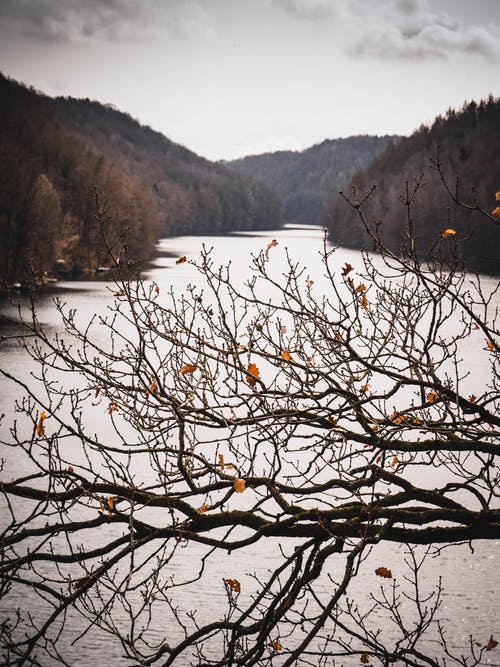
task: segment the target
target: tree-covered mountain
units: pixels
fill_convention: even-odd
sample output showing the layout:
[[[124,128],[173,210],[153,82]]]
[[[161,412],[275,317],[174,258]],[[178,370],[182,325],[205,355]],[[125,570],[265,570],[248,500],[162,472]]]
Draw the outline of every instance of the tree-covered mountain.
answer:
[[[26,281],[31,273],[53,272],[64,267],[77,273],[94,269],[109,262],[96,219],[95,185],[99,193],[102,206],[108,211],[107,233],[116,254],[122,252],[126,243],[128,256],[133,260],[150,258],[159,234],[198,233],[217,234],[239,229],[253,230],[282,223],[279,198],[265,187],[218,164],[209,162],[115,109],[92,101],[67,98],[51,98],[0,75],[0,281],[0,285]]]
[[[358,190],[358,199],[375,184],[376,188],[363,207],[370,225],[376,224],[385,243],[393,250],[398,250],[405,242],[407,231],[406,209],[400,203],[407,186],[412,190],[417,179],[421,179],[422,187],[417,194],[412,210],[412,224],[418,249],[424,254],[434,247],[445,229],[453,228],[457,233],[449,238],[449,245],[458,241],[458,250],[467,267],[484,272],[500,274],[500,246],[497,226],[494,221],[489,221],[477,211],[465,209],[453,203],[431,161],[437,159],[438,151],[443,175],[453,193],[458,183],[458,198],[473,206],[477,204],[488,212],[496,207],[495,194],[500,188],[500,99],[490,98],[485,101],[467,103],[459,112],[451,109],[443,116],[438,116],[430,127],[423,125],[409,137],[390,147],[367,168],[356,173],[351,182]],[[356,213],[337,193],[330,202],[325,220],[328,225],[330,238],[333,242],[357,248],[365,248],[370,246]],[[350,195],[350,188],[345,188],[346,195]]]
[[[282,151],[245,157],[226,163],[232,168],[267,185],[282,197],[287,222],[306,224],[322,224],[324,215],[325,206],[332,194],[348,186],[355,172],[367,166],[388,147],[396,144],[401,137],[395,136],[355,136],[344,139],[326,140],[319,144],[302,151]]]

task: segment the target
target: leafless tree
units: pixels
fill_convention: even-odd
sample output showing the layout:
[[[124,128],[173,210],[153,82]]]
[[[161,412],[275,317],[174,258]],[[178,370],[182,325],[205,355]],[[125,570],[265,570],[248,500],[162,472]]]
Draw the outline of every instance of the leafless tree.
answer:
[[[3,371],[21,390],[15,422],[4,424],[2,443],[7,461],[15,457],[21,476],[2,480],[1,587],[3,615],[1,641],[5,665],[67,663],[67,629],[79,627],[81,635],[102,631],[118,644],[122,665],[480,665],[496,646],[493,626],[461,647],[439,616],[444,586],[423,574],[426,562],[455,546],[473,543],[500,538],[499,482],[499,335],[493,295],[483,291],[480,280],[458,269],[459,244],[451,227],[440,231],[432,256],[419,257],[413,232],[412,207],[419,183],[403,197],[409,236],[399,254],[388,251],[365,219],[366,197],[350,199],[380,255],[365,254],[357,267],[338,262],[336,250],[327,246],[314,266],[304,267],[289,256],[285,273],[273,271],[274,241],[253,258],[245,285],[232,280],[230,267],[218,268],[207,249],[196,262],[201,281],[182,294],[162,294],[156,284],[123,273],[111,298],[109,315],[81,324],[76,312],[59,302],[64,334],[46,332],[34,314],[25,320],[32,335],[22,342],[36,369],[30,382]],[[491,366],[481,391],[473,396],[468,386],[467,346],[479,347]],[[97,212],[105,228],[107,214]]]

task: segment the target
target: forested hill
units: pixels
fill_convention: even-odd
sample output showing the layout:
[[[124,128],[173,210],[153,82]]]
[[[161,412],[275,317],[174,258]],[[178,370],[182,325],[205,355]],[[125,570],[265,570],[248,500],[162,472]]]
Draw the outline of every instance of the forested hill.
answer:
[[[252,177],[270,187],[282,197],[285,210],[285,218],[287,222],[306,224],[322,224],[326,202],[330,199],[332,192],[338,192],[348,186],[355,172],[367,166],[389,146],[396,144],[401,137],[395,136],[355,136],[343,139],[328,140],[302,151],[282,151],[245,157],[226,163],[233,169],[244,175]]]
[[[363,208],[371,224],[381,222],[379,229],[384,241],[394,250],[398,250],[404,241],[407,230],[406,213],[399,199],[408,182],[410,189],[422,174],[423,188],[418,192],[413,210],[413,224],[417,247],[421,253],[427,253],[442,236],[443,229],[453,228],[457,232],[440,245],[442,252],[450,252],[456,242],[467,267],[484,272],[500,274],[500,231],[495,222],[487,220],[477,211],[466,210],[453,204],[436,170],[431,168],[431,159],[436,159],[438,147],[444,175],[454,192],[458,178],[458,193],[461,200],[473,205],[477,202],[486,212],[496,208],[495,194],[500,188],[500,99],[490,98],[486,101],[467,103],[459,112],[451,109],[443,116],[438,116],[430,127],[422,126],[410,136],[387,150],[366,169],[355,174],[352,181],[360,193],[376,185],[375,190]],[[358,248],[371,247],[355,213],[337,193],[329,205],[326,218],[332,242]]]
[[[95,218],[95,185],[98,189],[102,203],[110,213],[107,231],[109,239],[126,239],[129,257],[134,260],[150,258],[159,234],[218,234],[237,229],[258,229],[271,225],[280,226],[282,221],[279,198],[264,186],[215,163],[211,163],[113,108],[92,101],[67,98],[51,98],[0,75],[0,286],[26,280],[32,269],[39,273],[71,271],[75,274],[94,269],[109,262]],[[114,253],[123,251],[122,243],[116,243]]]

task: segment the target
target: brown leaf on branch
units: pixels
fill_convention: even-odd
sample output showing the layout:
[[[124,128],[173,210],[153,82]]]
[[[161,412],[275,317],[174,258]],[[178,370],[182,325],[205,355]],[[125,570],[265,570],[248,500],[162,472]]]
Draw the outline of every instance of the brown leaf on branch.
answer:
[[[375,569],[375,574],[380,577],[385,578],[392,578],[393,576],[391,570],[385,567],[382,566]]]
[[[362,654],[360,658],[360,662],[363,664],[369,664],[370,660],[369,656],[365,653],[366,654]]]
[[[496,218],[500,218],[500,207],[496,207],[492,212],[492,215]]]
[[[439,398],[438,394],[434,391],[432,391],[427,394],[427,400],[429,403],[433,403],[437,402]]]
[[[362,293],[359,300],[360,304],[363,309],[366,309],[368,305],[368,301],[365,293]]]
[[[218,463],[221,468],[221,470],[224,470],[225,467],[224,456],[223,454],[219,454],[218,457]]]
[[[346,262],[342,270],[342,276],[345,277],[349,274],[349,272],[353,270],[353,269],[352,265]]]
[[[243,493],[246,489],[246,482],[244,479],[238,478],[236,479],[235,479],[233,484],[234,488],[237,493]]]
[[[489,339],[486,339],[486,343],[488,348],[490,351],[494,351],[495,350],[495,346],[493,342]]]
[[[452,228],[447,228],[449,229],[445,229],[442,233],[442,237],[445,238],[456,235],[456,230]]]
[[[272,248],[277,246],[278,244],[277,240],[275,239],[273,239],[266,247],[265,254],[267,258],[269,255],[269,250]]]
[[[106,504],[108,515],[111,516],[115,510],[116,508],[117,497],[112,496],[114,497],[108,497],[106,500]]]
[[[228,589],[235,592],[235,593],[239,594],[241,590],[241,586],[239,581],[235,579],[229,578],[224,578],[223,580]]]
[[[176,260],[176,263],[177,265],[185,263],[187,261],[187,257],[185,256],[183,256]]]
[[[500,191],[498,191],[495,193],[495,197],[496,201],[500,201]]]
[[[355,288],[355,292],[358,293],[362,293],[366,292],[367,289],[365,285],[364,284],[360,284]]]
[[[198,512],[204,514],[202,513],[206,513],[210,508],[209,505],[208,505],[204,503],[198,508]]]
[[[150,397],[148,396],[153,395],[156,393],[158,385],[156,379],[153,379],[153,380],[150,385],[146,391],[146,397]]]
[[[272,648],[276,651],[282,651],[283,649],[283,648],[280,642],[276,640],[272,644]]]
[[[108,414],[112,414],[113,412],[118,411],[118,405],[116,402],[112,401],[111,401],[108,407]]]
[[[182,375],[190,374],[194,372],[197,368],[197,366],[195,365],[189,364],[185,364],[179,369],[179,373]]]
[[[39,416],[36,427],[36,432],[39,437],[44,437],[45,433],[45,431],[44,422],[47,417],[45,411],[42,411]]]
[[[287,350],[283,350],[281,353],[282,358],[286,361],[291,361],[291,357],[292,359],[290,352]]]
[[[490,651],[494,649],[498,644],[498,642],[494,639],[492,635],[491,635],[489,640],[485,647],[486,652],[487,651]]]
[[[246,379],[249,385],[253,387],[256,385],[256,380],[260,378],[260,373],[258,367],[253,363],[249,363],[247,368],[247,372]]]

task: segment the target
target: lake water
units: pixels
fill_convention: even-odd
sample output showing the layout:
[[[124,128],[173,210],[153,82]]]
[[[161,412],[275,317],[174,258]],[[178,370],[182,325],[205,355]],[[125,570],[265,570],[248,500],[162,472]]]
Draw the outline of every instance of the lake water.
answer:
[[[323,244],[323,231],[318,228],[292,228],[277,231],[212,238],[196,237],[178,237],[163,240],[160,244],[161,254],[147,274],[146,279],[157,284],[162,295],[171,288],[180,295],[188,285],[199,280],[199,275],[189,263],[176,264],[176,258],[184,255],[189,259],[198,257],[203,244],[213,248],[214,262],[222,264],[230,261],[235,282],[242,283],[247,275],[251,254],[264,249],[273,238],[279,243],[272,248],[274,267],[277,276],[286,272],[286,252],[308,267],[305,274],[320,290],[323,282],[319,253]],[[465,644],[468,633],[485,643],[491,634],[498,639],[500,635],[500,614],[498,541],[474,544],[474,556],[466,546],[445,550],[439,558],[430,559],[426,567],[425,580],[432,589],[439,576],[443,579],[445,593],[441,614],[443,621],[451,625],[456,645]],[[252,584],[251,573],[265,573],[279,547],[277,542],[268,544],[265,554],[259,546],[242,554],[220,555],[209,563],[209,580],[214,582],[214,588],[194,586],[185,590],[182,601],[186,610],[197,608],[200,614],[210,615],[217,606],[225,604],[226,597],[218,582],[229,573],[237,573],[243,587],[250,588]],[[96,314],[105,314],[112,301],[113,287],[103,281],[61,282],[37,298],[38,319],[56,333],[61,330],[55,319],[54,294],[77,310],[79,321],[84,322]],[[102,664],[112,667],[124,664],[120,648],[93,629],[72,646],[72,641],[84,628],[75,616],[73,630],[65,641],[68,661],[71,665]],[[29,380],[32,361],[14,340],[19,329],[15,322],[15,311],[5,299],[0,305],[0,322],[4,335],[11,336],[0,345],[0,365],[6,371]],[[0,375],[0,414],[5,413],[2,438],[7,439],[6,428],[13,413],[13,402],[20,391]],[[470,393],[479,393],[485,377],[484,356],[472,348],[467,351],[467,364],[475,370],[470,379]],[[366,571],[370,572],[378,565],[392,562],[394,570],[402,561],[402,554],[388,544],[367,561]],[[181,548],[171,566],[187,576],[198,568],[196,553]],[[335,260],[340,268],[347,263],[359,268],[363,262],[359,252],[341,248],[336,251]],[[23,464],[10,452],[4,452],[5,462],[3,477],[23,475]],[[371,584],[361,575],[354,583],[350,594],[363,597]],[[488,653],[484,664],[500,666],[500,649]],[[486,292],[494,287],[496,280],[485,277],[483,282]],[[359,665],[359,657],[338,664]],[[0,601],[2,616],[8,612],[4,602]],[[186,664],[179,658],[179,665]]]

